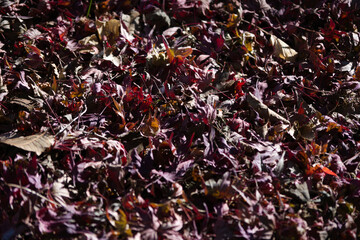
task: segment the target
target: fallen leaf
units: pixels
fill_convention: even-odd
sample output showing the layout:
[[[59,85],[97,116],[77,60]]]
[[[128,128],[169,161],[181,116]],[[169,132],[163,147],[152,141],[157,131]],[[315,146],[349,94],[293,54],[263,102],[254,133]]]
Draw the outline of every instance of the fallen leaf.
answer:
[[[154,116],[149,116],[149,117],[145,124],[141,129],[141,133],[146,136],[153,136],[157,135],[160,129],[160,123],[158,119]]]
[[[315,168],[314,166],[312,170],[315,171],[319,169],[325,173],[329,175],[335,176],[339,176],[337,174],[332,171],[328,168],[320,164],[316,164]]]
[[[41,155],[47,148],[51,147],[54,143],[54,137],[45,133],[39,133],[41,134],[36,134],[24,137],[24,136],[2,140],[0,142],[9,145],[28,151],[34,152],[38,155]]]
[[[273,45],[274,49],[274,53],[276,56],[281,58],[287,61],[293,62],[295,61],[298,54],[298,52],[293,49],[287,44],[283,41],[275,36],[276,35],[271,35],[270,40],[271,45]]]
[[[281,121],[287,124],[289,124],[289,121],[274,111],[270,109],[256,97],[251,93],[249,92],[246,97],[246,99],[250,106],[256,110],[258,112],[260,116],[266,119],[268,119],[272,122],[276,122]]]
[[[115,19],[111,19],[108,21],[103,21],[97,20],[96,23],[99,39],[103,41],[105,36],[106,38],[110,44],[111,45],[113,45],[115,43],[115,39],[120,36],[120,27],[121,23],[120,20]]]
[[[315,137],[315,133],[310,125],[302,125],[304,126],[299,127],[299,135],[303,138],[307,140],[312,141]]]

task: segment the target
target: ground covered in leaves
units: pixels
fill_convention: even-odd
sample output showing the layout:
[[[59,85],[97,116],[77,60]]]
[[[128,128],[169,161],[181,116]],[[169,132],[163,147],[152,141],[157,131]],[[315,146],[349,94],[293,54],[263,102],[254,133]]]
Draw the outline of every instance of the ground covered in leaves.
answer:
[[[4,0],[0,6],[0,231],[3,240],[16,239],[350,239],[360,239],[360,96],[360,35],[357,28],[360,24],[360,2],[349,0],[336,1],[312,0],[209,0],[69,1],[21,1]]]

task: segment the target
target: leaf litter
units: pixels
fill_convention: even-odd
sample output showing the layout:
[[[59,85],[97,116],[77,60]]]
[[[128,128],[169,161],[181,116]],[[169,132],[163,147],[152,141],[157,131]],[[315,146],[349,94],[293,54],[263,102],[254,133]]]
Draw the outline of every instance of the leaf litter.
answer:
[[[112,1],[59,1],[55,2],[27,1],[6,1],[0,5],[0,187],[0,235],[5,239],[314,239],[359,239],[360,155],[360,100],[358,96],[360,75],[358,26],[360,26],[357,1],[285,1],[275,0],[237,1]]]

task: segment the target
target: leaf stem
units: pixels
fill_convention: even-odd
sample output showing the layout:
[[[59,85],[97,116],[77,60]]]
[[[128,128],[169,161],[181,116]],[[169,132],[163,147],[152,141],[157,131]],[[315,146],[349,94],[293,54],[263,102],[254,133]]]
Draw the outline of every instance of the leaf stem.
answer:
[[[15,188],[20,188],[18,189],[24,190],[41,198],[46,201],[47,201],[57,206],[61,206],[60,204],[50,199],[49,199],[33,190],[29,188],[16,184],[9,183],[5,183],[7,186]]]
[[[89,6],[87,12],[86,17],[89,17],[92,4],[92,0],[90,0]]]

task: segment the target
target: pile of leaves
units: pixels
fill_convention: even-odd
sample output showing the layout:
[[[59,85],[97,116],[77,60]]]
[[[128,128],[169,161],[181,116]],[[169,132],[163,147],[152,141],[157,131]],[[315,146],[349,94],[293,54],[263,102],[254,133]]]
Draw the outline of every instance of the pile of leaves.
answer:
[[[3,240],[14,239],[331,239],[360,239],[360,96],[360,35],[357,28],[360,24],[360,4],[354,0],[241,0],[171,0],[48,1],[4,0],[0,6],[0,232]]]

